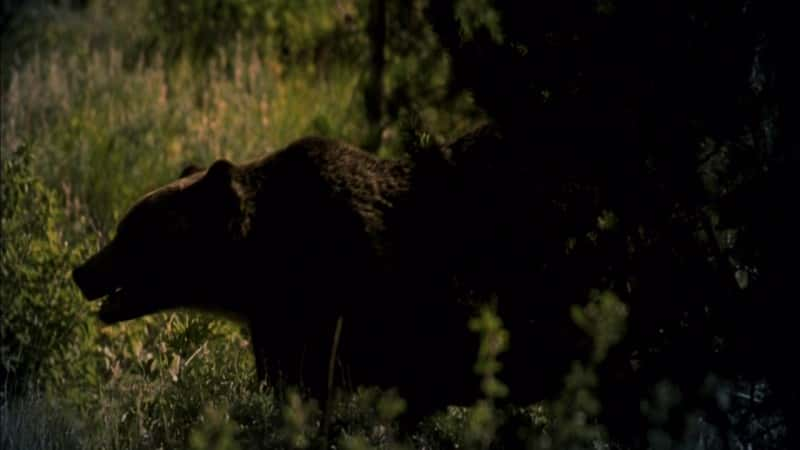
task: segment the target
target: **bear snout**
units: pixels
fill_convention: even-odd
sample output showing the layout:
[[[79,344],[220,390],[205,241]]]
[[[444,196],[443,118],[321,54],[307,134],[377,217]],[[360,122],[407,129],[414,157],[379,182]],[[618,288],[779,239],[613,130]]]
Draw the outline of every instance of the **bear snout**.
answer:
[[[73,280],[87,300],[94,300],[112,293],[120,286],[113,274],[110,262],[109,247],[106,247],[83,264],[79,266],[72,271],[72,276]]]
[[[72,276],[73,280],[80,290],[84,297],[88,300],[95,300],[109,293],[111,289],[100,283],[94,281],[90,269],[84,265],[76,268],[72,271]]]

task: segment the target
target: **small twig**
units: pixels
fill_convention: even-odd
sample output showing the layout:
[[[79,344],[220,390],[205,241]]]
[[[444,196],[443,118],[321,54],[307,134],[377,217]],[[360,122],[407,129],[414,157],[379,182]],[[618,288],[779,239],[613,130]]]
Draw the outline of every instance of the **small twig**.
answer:
[[[198,347],[196,351],[188,358],[186,360],[183,365],[184,368],[186,368],[193,358],[194,359],[200,352],[200,351],[204,349],[207,345],[208,340],[207,342],[206,340],[200,347]]]
[[[331,418],[333,398],[333,388],[335,364],[343,322],[343,317],[339,316],[337,320],[330,356],[328,368],[327,385],[327,395],[323,423],[323,448],[328,448],[328,441]]]

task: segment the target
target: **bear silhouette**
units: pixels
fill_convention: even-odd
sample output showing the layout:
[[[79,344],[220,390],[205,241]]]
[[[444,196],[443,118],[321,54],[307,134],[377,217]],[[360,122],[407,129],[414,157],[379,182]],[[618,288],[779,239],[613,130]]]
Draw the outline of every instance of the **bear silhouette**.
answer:
[[[530,276],[538,261],[528,257],[536,252],[536,214],[508,192],[527,189],[518,184],[528,176],[503,160],[502,139],[490,128],[483,128],[446,147],[418,151],[409,160],[385,160],[335,140],[306,137],[260,159],[238,165],[220,159],[206,169],[188,167],[180,178],[142,197],[121,220],[113,240],[72,273],[75,281],[88,300],[104,298],[98,317],[111,324],[171,308],[186,307],[235,313],[249,323],[259,379],[304,386],[314,398],[326,399],[328,366],[337,320],[343,319],[336,384],[394,387],[409,403],[408,419],[414,421],[445,405],[471,403],[480,393],[480,381],[474,370],[479,338],[467,329],[468,320],[480,306],[500,293],[509,299],[498,306],[513,331],[511,351],[504,357],[509,369],[504,373],[518,399],[529,402],[556,388],[574,352],[564,351],[564,344],[580,342],[575,327],[530,327],[531,317],[503,305],[530,304],[535,285]],[[543,363],[535,365],[529,356],[538,351]],[[537,351],[528,343],[545,342]],[[543,301],[542,311],[554,308]]]

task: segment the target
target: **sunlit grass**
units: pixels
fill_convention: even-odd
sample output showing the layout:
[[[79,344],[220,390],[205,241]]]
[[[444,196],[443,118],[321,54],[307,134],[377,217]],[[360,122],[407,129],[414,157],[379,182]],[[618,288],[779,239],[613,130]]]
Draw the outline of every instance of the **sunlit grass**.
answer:
[[[320,134],[358,142],[365,129],[360,112],[359,75],[339,68],[323,75],[301,68],[289,71],[281,63],[244,50],[240,45],[230,56],[224,52],[201,69],[185,61],[167,66],[159,55],[147,65],[142,58],[133,68],[124,67],[121,49],[93,50],[87,59],[55,51],[46,55],[36,54],[30,63],[13,70],[3,103],[3,149],[11,149],[24,142],[34,151],[37,170],[49,185],[64,191],[70,199],[88,204],[73,203],[91,214],[100,230],[107,230],[125,207],[145,191],[174,177],[185,163],[207,164],[220,158],[242,161],[276,149],[305,134]]]

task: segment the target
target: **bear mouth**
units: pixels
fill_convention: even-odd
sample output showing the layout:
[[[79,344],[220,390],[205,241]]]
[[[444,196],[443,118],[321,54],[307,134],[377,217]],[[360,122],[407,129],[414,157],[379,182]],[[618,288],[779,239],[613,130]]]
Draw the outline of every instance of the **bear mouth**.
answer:
[[[98,312],[98,317],[105,323],[110,324],[118,322],[122,320],[124,309],[125,311],[124,300],[127,295],[127,292],[121,288],[117,288],[113,292],[102,299],[99,311]]]
[[[103,259],[98,259],[98,255],[107,255],[109,246],[84,264],[74,269],[72,275],[74,281],[87,301],[101,300],[100,308],[97,314],[98,318],[106,324],[112,324],[137,318],[158,311],[169,297],[164,295],[162,283],[158,282],[159,277],[139,277],[135,279],[128,278],[123,282]]]
[[[98,314],[98,318],[103,322],[110,325],[116,323],[133,319],[152,313],[157,309],[152,301],[146,301],[151,296],[145,295],[138,295],[129,289],[121,288],[116,288],[112,293],[108,295],[102,300]]]

